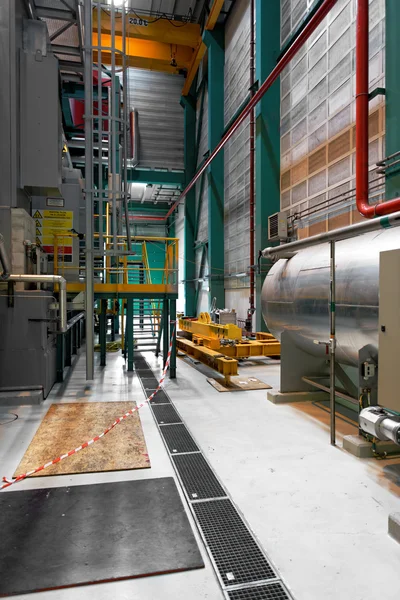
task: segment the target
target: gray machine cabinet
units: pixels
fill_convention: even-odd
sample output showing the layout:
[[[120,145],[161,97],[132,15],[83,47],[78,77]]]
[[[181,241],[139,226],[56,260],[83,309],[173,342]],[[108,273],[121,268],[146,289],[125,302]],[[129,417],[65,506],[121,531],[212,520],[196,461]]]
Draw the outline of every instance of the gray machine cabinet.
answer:
[[[57,188],[61,183],[61,151],[58,90],[58,60],[52,55],[48,53],[46,57],[41,56],[39,61],[37,56],[20,50],[20,75],[21,89],[20,112],[20,140],[21,144],[20,157],[20,180],[21,187],[46,188]]]
[[[380,252],[379,291],[379,357],[378,380],[378,405],[400,412],[400,398],[398,385],[399,355],[400,325],[400,249]]]
[[[14,305],[9,307],[7,294],[0,295],[0,391],[11,388],[24,389],[33,388],[38,386],[43,387],[43,396],[47,396],[56,379],[56,334],[51,332],[56,329],[56,325],[53,321],[56,315],[50,307],[53,301],[52,296],[46,291],[27,290],[23,294],[15,294],[13,301]]]

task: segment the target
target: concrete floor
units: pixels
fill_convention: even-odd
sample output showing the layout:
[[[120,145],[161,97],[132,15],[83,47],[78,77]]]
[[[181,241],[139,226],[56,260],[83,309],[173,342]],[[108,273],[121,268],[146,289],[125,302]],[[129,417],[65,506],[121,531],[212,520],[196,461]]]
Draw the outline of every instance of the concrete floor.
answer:
[[[338,419],[338,448],[329,445],[329,415],[313,405],[305,404],[275,406],[266,400],[266,391],[219,393],[206,382],[205,375],[183,360],[178,360],[178,379],[166,382],[167,391],[197,441],[297,600],[374,600],[383,593],[387,600],[398,600],[400,589],[400,546],[387,535],[387,514],[399,511],[400,481],[400,461],[359,460],[341,450],[341,435],[357,432],[355,427]],[[0,427],[0,475],[11,476],[22,457],[51,402],[136,400],[144,397],[136,375],[126,373],[122,357],[108,353],[108,365],[105,370],[97,366],[95,383],[86,384],[84,356],[80,357],[64,384],[56,386],[41,407],[3,408],[0,412],[18,413],[18,420]],[[34,594],[34,600],[138,599],[142,600],[203,599],[217,600],[223,597],[200,540],[205,569],[190,572]],[[173,475],[173,470],[149,408],[145,406],[140,413],[151,462],[151,470],[36,478],[17,484],[20,489],[138,479]],[[242,376],[254,375],[278,389],[279,363],[270,361],[239,368]],[[150,352],[145,357],[160,374],[160,362]]]

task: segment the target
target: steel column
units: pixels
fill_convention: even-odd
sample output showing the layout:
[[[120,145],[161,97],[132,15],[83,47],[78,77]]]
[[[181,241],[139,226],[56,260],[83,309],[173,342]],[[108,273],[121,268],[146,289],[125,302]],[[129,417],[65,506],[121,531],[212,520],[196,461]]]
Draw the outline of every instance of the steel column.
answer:
[[[103,299],[100,302],[100,307],[99,330],[100,355],[100,366],[106,366],[106,348],[107,326],[107,300]]]
[[[171,353],[170,366],[170,379],[176,379],[176,300],[170,300],[170,332],[169,339],[173,338],[172,349]]]
[[[84,72],[85,94],[85,185],[86,191],[85,195],[86,227],[85,240],[86,244],[86,282],[85,293],[86,315],[86,379],[91,381],[94,377],[94,278],[93,245],[93,216],[94,212],[93,191],[93,123],[92,115],[93,111],[93,86],[92,41],[92,2],[88,1],[84,3],[84,26],[85,38],[84,42],[85,50],[84,55],[85,59]]]
[[[128,298],[126,302],[126,341],[127,347],[128,367],[127,371],[133,371],[133,363],[134,365],[133,356],[134,349],[133,328],[133,298]]]
[[[218,307],[223,308],[225,304],[224,275],[224,152],[221,150],[209,166],[208,177],[208,250],[209,284],[209,295],[210,303],[215,296]],[[222,138],[224,129],[224,80],[223,76],[224,68],[224,30],[216,28],[213,32],[205,32],[204,40],[208,48],[208,142],[210,148],[215,148]]]
[[[398,40],[400,25],[400,2],[397,0],[386,0],[386,77],[385,81],[386,95],[386,157],[400,151],[400,55],[398,51]],[[400,196],[400,170],[398,166],[391,171],[390,167],[387,171],[386,180],[386,195],[387,199],[396,198]]]
[[[71,344],[71,328],[70,328],[65,335],[65,366],[69,366],[69,368],[72,364],[72,354],[71,349],[72,351]]]
[[[56,347],[56,362],[57,368],[56,366],[57,371],[56,378],[57,382],[59,383],[63,382],[63,378],[65,359],[65,334],[61,334],[57,336]]]
[[[166,363],[169,346],[169,301],[165,296],[163,303],[163,366],[164,368]]]
[[[184,208],[185,213],[184,224],[184,272],[183,277],[185,281],[185,314],[189,316],[196,316],[195,309],[195,286],[194,282],[196,270],[195,261],[195,252],[194,248],[195,240],[195,214],[196,210],[195,193],[195,188],[191,189],[185,201]],[[191,95],[186,97],[182,97],[181,103],[184,108],[184,150],[185,172],[185,185],[187,185],[194,175],[196,168],[196,150],[195,146],[196,126],[196,108],[194,99]]]
[[[256,176],[255,223],[256,245],[258,249],[265,247],[265,242],[268,238],[268,216],[280,210],[280,86],[279,78],[272,85],[267,94],[263,95],[256,108]],[[267,3],[262,0],[256,0],[256,80],[265,81],[274,68],[280,49],[280,2]],[[261,293],[265,272],[256,276],[256,331],[262,331],[266,329],[261,310]]]

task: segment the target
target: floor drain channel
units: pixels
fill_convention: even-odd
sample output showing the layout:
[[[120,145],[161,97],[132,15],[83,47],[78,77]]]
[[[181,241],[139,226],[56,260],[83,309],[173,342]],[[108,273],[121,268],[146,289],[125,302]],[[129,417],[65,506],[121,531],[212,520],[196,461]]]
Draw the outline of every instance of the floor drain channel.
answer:
[[[292,600],[292,596],[286,590],[256,539],[230,499],[164,390],[160,390],[150,404],[154,416],[174,467],[180,479],[182,487],[189,500],[189,504],[202,536],[226,598],[230,600]],[[151,378],[147,362],[139,355],[140,364],[137,373],[148,398],[153,390],[146,389],[145,382]]]
[[[151,401],[152,406],[153,405],[158,404],[171,404],[170,401],[169,397],[161,390],[160,389]],[[155,389],[147,389],[146,388],[145,393],[147,397],[151,396]]]
[[[281,583],[271,583],[271,584],[230,591],[228,594],[229,600],[290,600],[290,597]]]
[[[235,508],[230,499],[223,499],[210,502],[194,503],[192,507],[197,518],[222,580],[226,587],[239,584],[249,583],[271,579],[276,579],[276,574]]]
[[[152,409],[158,424],[163,425],[161,424],[178,423],[182,421],[178,414],[174,407],[170,404],[152,404]]]
[[[228,496],[220,484],[214,473],[201,453],[194,454],[186,454],[174,456],[172,458],[187,494],[190,500],[215,498]]]
[[[185,452],[199,452],[199,448],[191,436],[184,424],[173,424],[168,426],[160,426],[161,435],[162,435],[171,454],[175,454]]]

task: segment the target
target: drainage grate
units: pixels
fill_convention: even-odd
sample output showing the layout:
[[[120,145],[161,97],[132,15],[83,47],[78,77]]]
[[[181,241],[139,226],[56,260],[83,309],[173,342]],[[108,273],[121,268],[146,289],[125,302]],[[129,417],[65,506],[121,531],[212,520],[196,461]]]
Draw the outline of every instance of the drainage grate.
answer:
[[[290,598],[283,586],[279,583],[271,583],[271,584],[237,590],[229,592],[229,596],[230,600],[290,600]]]
[[[157,423],[160,424],[178,423],[182,422],[181,419],[175,409],[171,404],[159,404],[159,405],[151,403],[153,412],[155,416]]]
[[[153,389],[157,388],[158,384],[158,380],[154,377],[140,377],[142,385],[144,389]]]
[[[163,437],[171,454],[173,453],[192,452],[200,451],[184,424],[174,424],[176,425],[161,426],[160,430]]]
[[[153,371],[148,367],[146,368],[136,368],[135,372],[139,377],[144,378],[149,377],[153,377]]]
[[[196,454],[179,455],[171,457],[182,480],[184,488],[190,500],[215,498],[222,497],[226,497],[227,495],[207,462],[201,453]]]
[[[248,583],[276,578],[275,573],[232,503],[228,498],[209,502],[192,503],[192,508],[198,520],[206,542],[225,586]]]
[[[153,405],[154,404],[170,404],[170,400],[163,390],[160,389],[150,403]],[[154,389],[152,390],[145,390],[146,397],[150,397],[151,395],[155,390]]]

